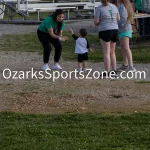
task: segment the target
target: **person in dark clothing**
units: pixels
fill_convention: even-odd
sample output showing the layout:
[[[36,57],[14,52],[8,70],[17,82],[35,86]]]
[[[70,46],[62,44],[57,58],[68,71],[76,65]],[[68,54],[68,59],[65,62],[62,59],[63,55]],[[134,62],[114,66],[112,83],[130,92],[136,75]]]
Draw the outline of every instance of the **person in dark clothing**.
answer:
[[[54,60],[54,64],[52,68],[53,69],[58,70],[63,68],[58,64],[58,63],[60,59],[61,55],[62,47],[61,41],[64,41],[68,39],[68,37],[62,35],[62,33],[64,29],[65,24],[63,18],[64,20],[64,15],[63,10],[59,9],[57,9],[52,15],[45,18],[43,22],[42,22],[38,28],[37,33],[39,40],[40,41],[42,45],[44,50],[43,53],[43,58],[44,64],[42,68],[42,70],[46,70],[49,69],[49,65],[48,65],[51,49],[50,43],[51,44],[54,46],[55,50]]]

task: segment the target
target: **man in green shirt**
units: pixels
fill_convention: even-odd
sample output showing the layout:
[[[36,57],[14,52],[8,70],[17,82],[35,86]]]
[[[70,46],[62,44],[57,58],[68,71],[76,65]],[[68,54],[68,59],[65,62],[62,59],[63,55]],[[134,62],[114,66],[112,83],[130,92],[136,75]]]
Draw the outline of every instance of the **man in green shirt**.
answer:
[[[142,0],[134,0],[132,1],[133,3],[134,10],[138,10],[139,13],[142,13]]]
[[[37,33],[39,40],[40,41],[42,45],[44,50],[43,53],[43,58],[44,64],[42,68],[44,71],[50,68],[48,64],[51,50],[51,46],[50,43],[54,46],[55,50],[54,60],[54,64],[52,68],[52,69],[57,70],[62,69],[60,65],[58,63],[60,59],[62,48],[61,40],[62,41],[64,41],[68,39],[68,37],[64,36],[62,36],[62,33],[64,29],[65,24],[63,18],[64,20],[64,15],[63,10],[59,9],[57,9],[54,13],[54,14],[45,18],[43,22],[42,22],[38,28]]]

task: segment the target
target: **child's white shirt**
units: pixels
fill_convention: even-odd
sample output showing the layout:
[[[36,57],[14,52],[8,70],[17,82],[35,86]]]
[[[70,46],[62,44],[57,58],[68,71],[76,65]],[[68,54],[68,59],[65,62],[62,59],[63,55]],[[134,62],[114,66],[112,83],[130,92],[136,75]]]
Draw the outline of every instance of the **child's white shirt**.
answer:
[[[90,48],[88,41],[86,38],[78,37],[77,36],[73,34],[72,37],[76,40],[75,53],[78,54],[82,54],[88,52],[88,48]]]

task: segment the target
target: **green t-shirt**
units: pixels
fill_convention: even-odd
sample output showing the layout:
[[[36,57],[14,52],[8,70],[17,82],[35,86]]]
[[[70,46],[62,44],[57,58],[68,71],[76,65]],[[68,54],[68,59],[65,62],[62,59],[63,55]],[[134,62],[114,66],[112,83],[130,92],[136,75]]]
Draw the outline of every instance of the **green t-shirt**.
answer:
[[[54,21],[52,17],[50,16],[49,16],[45,18],[43,22],[42,22],[38,28],[39,30],[43,32],[48,33],[48,29],[49,29],[53,28],[54,30],[58,28],[57,27],[58,23]],[[62,24],[61,30],[64,30],[65,24],[63,19]]]
[[[136,9],[142,11],[142,0],[133,0],[133,4],[134,2],[135,4]]]

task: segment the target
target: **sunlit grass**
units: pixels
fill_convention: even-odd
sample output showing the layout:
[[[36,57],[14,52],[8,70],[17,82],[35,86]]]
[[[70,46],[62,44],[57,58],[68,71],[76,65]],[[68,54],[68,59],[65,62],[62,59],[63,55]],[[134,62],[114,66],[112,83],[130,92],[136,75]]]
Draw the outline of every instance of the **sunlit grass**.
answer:
[[[39,52],[41,55],[43,51],[41,44],[38,39],[36,33],[31,33],[29,34],[25,34],[9,35],[5,35],[0,41],[0,46],[1,44],[0,51],[10,51],[35,52]],[[131,47],[134,62],[143,63],[149,63],[150,61],[150,48],[145,45],[141,47],[139,46],[132,48]],[[75,47],[75,42],[71,36],[72,35],[68,32],[64,32],[64,35],[67,35],[69,38],[69,40],[65,42],[63,42],[63,47],[62,56],[64,60],[76,60],[76,57],[74,53]],[[95,46],[95,51],[93,54],[89,52],[89,61],[95,62],[99,62],[103,61],[103,55],[102,50],[100,45],[99,40],[97,35],[88,35],[87,37],[89,41],[90,44],[94,44]],[[117,61],[122,61],[121,49],[120,48],[116,48],[116,53]]]

